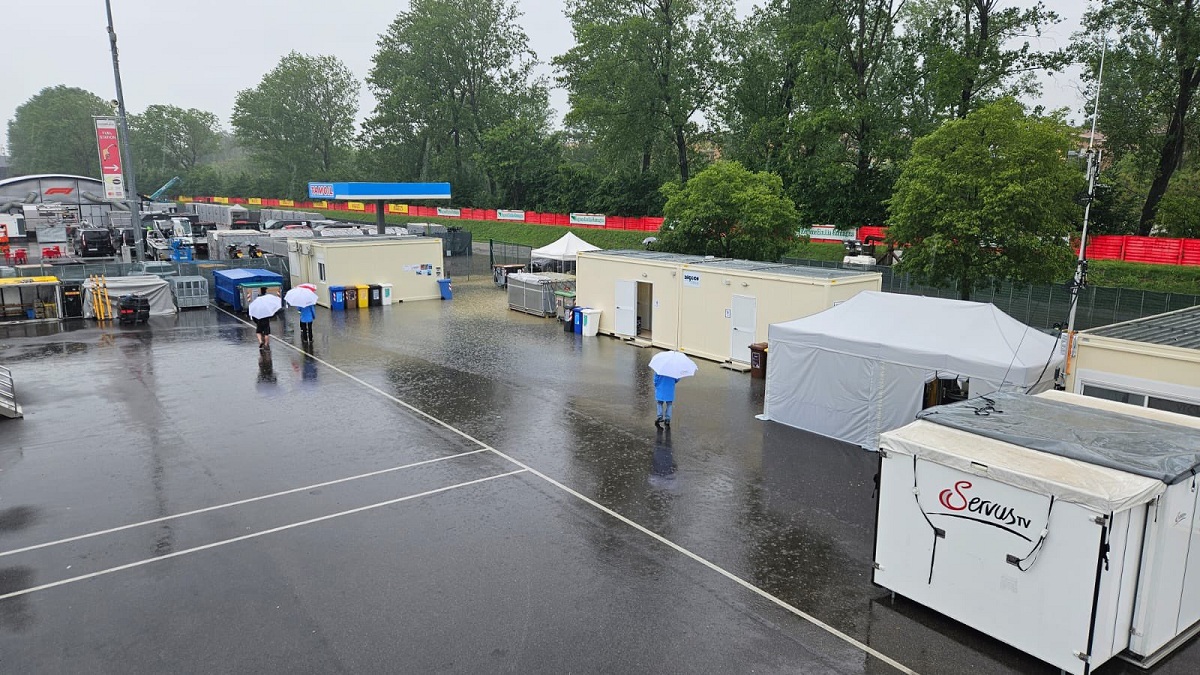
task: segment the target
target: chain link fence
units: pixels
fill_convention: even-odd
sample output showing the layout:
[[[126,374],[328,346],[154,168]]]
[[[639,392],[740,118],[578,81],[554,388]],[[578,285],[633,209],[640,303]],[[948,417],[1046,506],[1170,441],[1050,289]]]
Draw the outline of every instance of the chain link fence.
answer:
[[[1200,295],[1196,295],[1089,286],[1080,291],[1076,316],[1076,329],[1081,330],[1126,321],[1200,305]],[[971,300],[993,304],[1011,316],[1033,327],[1045,330],[1066,325],[1070,309],[1071,295],[1066,285],[1039,285],[998,281],[979,284],[973,291]],[[938,287],[915,282],[910,275],[884,266],[847,265],[836,262],[784,257],[781,262],[795,265],[880,272],[882,276],[882,290],[886,292],[957,299],[959,295],[956,287]]]
[[[532,247],[513,243],[494,240],[489,239],[489,268],[499,264],[513,264],[530,265]]]

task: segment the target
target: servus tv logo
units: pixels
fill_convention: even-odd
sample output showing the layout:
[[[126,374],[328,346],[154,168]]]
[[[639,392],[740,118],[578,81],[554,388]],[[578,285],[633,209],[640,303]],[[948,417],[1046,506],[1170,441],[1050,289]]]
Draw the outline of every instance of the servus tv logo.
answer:
[[[933,513],[929,514],[965,519],[999,528],[1029,541],[1033,540],[1020,530],[1028,531],[1032,524],[1031,520],[1017,513],[1014,507],[1005,505],[999,502],[970,494],[973,484],[969,481],[957,481],[952,488],[944,489],[939,493],[938,502],[950,513]]]
[[[309,194],[310,198],[334,198],[334,188],[333,184],[327,183],[309,183]]]

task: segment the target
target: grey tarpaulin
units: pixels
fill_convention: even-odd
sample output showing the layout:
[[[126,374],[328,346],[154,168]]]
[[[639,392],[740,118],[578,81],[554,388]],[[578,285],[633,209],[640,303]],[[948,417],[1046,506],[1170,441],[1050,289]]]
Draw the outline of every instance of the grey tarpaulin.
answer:
[[[991,395],[929,409],[918,414],[919,419],[1047,453],[1159,480],[1172,485],[1192,476],[1200,465],[1200,434],[1188,427],[1039,397],[997,392]]]
[[[148,298],[150,302],[150,316],[174,315],[177,310],[167,281],[154,275],[142,275],[144,276],[110,277],[106,279],[107,291],[114,310],[120,296],[136,293]],[[84,295],[84,318],[94,318],[92,299],[94,283],[89,279],[83,283]]]

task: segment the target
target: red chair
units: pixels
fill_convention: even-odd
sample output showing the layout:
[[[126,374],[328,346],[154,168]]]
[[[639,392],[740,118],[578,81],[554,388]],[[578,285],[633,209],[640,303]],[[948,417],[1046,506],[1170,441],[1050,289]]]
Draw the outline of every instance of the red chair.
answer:
[[[15,250],[14,256],[16,264],[23,264],[27,263],[27,258],[28,254],[27,249],[19,248]]]
[[[42,257],[45,259],[56,259],[61,258],[62,254],[60,247],[57,245],[47,247],[42,249]]]
[[[13,254],[9,248],[5,247],[4,252],[5,263],[8,264],[12,262],[13,258]]]

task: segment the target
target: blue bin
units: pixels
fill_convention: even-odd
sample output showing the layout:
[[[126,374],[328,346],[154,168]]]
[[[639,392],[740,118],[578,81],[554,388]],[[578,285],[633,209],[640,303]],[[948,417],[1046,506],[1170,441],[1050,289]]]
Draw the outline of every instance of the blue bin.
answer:
[[[573,332],[577,334],[582,334],[583,320],[582,307],[575,307],[573,310],[573,320],[574,328]]]
[[[451,284],[451,279],[448,278],[438,279],[438,281],[441,297],[444,300],[452,300],[453,294]]]
[[[345,311],[345,286],[330,286],[329,289],[331,310],[338,311]]]

